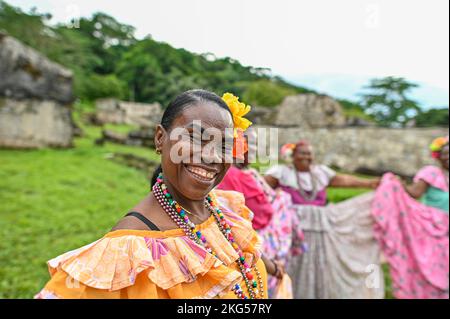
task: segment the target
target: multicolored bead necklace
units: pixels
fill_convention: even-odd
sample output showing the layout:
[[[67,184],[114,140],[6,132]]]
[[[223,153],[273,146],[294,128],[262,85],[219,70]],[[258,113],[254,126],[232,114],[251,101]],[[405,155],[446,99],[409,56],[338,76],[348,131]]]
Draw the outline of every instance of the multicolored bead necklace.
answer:
[[[175,200],[169,192],[163,181],[163,177],[160,173],[152,189],[154,195],[163,209],[172,219],[186,234],[189,238],[198,244],[204,246],[207,252],[218,258],[217,255],[208,244],[206,239],[200,230],[196,230],[196,226],[188,217],[189,212],[179,204]],[[215,201],[208,195],[205,199],[205,207],[212,213],[219,228],[225,237],[231,244],[239,256],[238,263],[239,268],[245,282],[249,295],[250,299],[257,299],[259,294],[259,298],[264,298],[264,287],[261,275],[255,264],[254,269],[258,279],[253,279],[252,269],[246,261],[242,251],[237,244],[234,239],[230,223],[226,221],[225,216]],[[240,285],[236,284],[232,289],[237,296],[242,299],[248,299]]]

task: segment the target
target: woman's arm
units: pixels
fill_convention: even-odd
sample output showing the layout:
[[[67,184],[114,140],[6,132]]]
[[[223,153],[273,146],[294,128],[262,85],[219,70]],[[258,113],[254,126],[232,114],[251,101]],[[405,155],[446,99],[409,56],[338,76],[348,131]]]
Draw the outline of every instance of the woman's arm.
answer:
[[[284,272],[284,267],[278,262],[274,260],[269,259],[263,255],[262,254],[261,258],[264,263],[266,267],[267,273],[278,278],[281,278],[283,275],[285,271]]]
[[[356,177],[351,175],[342,174],[338,174],[333,177],[333,178],[330,183],[331,188],[332,187],[346,187],[365,188],[369,188],[373,189],[377,188],[380,182],[380,178],[365,179]]]
[[[425,181],[421,180],[418,180],[418,181],[410,185],[408,185],[404,184],[405,189],[408,194],[415,199],[418,199],[422,197],[427,190],[428,189],[428,185]]]
[[[267,183],[271,188],[275,189],[277,188],[279,184],[278,179],[277,179],[274,177],[270,175],[265,175],[264,178]]]

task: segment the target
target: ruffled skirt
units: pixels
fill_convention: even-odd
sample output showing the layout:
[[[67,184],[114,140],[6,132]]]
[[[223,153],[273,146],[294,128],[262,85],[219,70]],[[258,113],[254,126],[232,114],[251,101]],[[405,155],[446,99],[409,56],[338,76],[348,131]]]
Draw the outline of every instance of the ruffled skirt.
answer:
[[[383,273],[380,263],[380,249],[373,232],[373,226],[374,222],[371,213],[371,206],[374,195],[373,191],[336,204],[331,204],[325,207],[315,206],[296,206],[301,228],[305,235],[305,241],[308,245],[308,251],[291,259],[288,268],[288,273],[293,281],[294,299],[337,299],[341,298],[350,299],[372,299],[384,297],[384,284]]]

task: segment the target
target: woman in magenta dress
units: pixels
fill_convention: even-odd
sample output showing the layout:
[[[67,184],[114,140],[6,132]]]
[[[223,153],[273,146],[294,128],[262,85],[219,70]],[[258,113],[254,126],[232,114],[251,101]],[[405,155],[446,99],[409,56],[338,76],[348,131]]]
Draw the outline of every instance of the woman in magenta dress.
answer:
[[[292,202],[290,195],[280,189],[274,190],[268,185],[263,177],[255,169],[249,168],[248,153],[246,153],[243,163],[235,163],[229,170],[222,181],[218,186],[219,189],[237,191],[243,194],[246,200],[246,204],[254,214],[252,222],[254,228],[263,239],[263,250],[266,257],[271,259],[279,270],[275,276],[269,276],[268,283],[268,288],[269,298],[274,298],[285,268],[288,262],[290,257],[300,255],[305,249],[303,238],[303,233],[298,224],[298,220]],[[255,145],[249,145],[250,150]]]

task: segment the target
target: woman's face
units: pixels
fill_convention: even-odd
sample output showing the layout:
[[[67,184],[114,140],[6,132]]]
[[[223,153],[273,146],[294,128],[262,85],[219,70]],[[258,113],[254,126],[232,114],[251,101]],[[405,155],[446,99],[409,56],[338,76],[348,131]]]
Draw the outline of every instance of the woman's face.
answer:
[[[309,171],[313,160],[313,155],[311,146],[305,145],[301,145],[303,146],[297,146],[294,152],[293,158],[293,162],[295,167],[298,171]]]
[[[448,170],[449,168],[449,144],[445,145],[447,146],[444,146],[441,152],[440,159],[441,164],[444,168]]]
[[[220,132],[224,138],[226,128],[233,128],[233,121],[229,112],[212,103],[204,102],[203,103],[185,108],[173,122],[169,132],[165,131],[161,126],[157,127],[155,138],[156,145],[161,151],[161,165],[166,183],[181,196],[188,200],[202,200],[215,186],[221,182],[231,164],[225,162],[222,152],[223,140],[216,137],[200,141],[199,136],[196,132],[213,129],[216,133]],[[184,132],[182,137],[177,133],[175,137],[171,138],[170,134],[176,132]],[[212,151],[206,152],[205,144],[210,147],[214,144],[216,148],[208,148]]]

